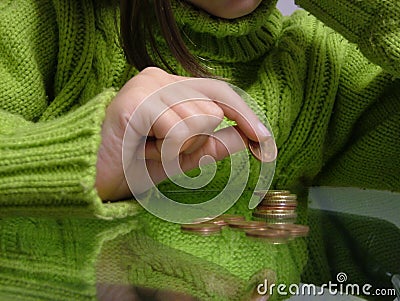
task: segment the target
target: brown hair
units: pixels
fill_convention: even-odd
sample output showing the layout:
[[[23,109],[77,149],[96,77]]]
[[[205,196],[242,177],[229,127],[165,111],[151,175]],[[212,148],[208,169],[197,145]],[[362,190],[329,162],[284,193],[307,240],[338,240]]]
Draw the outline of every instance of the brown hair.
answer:
[[[194,76],[203,77],[209,77],[211,75],[195,56],[190,53],[183,40],[179,29],[174,18],[171,6],[171,0],[120,0],[120,20],[121,28],[120,30],[122,46],[129,63],[133,65],[140,70],[150,66],[154,66],[163,67],[174,73],[176,72],[166,61],[161,54],[156,44],[154,36],[154,28],[158,25],[171,53],[187,72]],[[154,20],[151,16],[155,16],[158,24],[154,24]],[[155,62],[149,53],[149,49],[153,55]]]

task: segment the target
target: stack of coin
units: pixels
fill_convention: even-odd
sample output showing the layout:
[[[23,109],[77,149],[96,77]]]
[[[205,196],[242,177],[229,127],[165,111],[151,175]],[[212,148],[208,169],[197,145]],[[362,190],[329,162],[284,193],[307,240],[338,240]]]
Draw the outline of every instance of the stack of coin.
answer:
[[[257,219],[266,221],[266,222],[271,224],[280,223],[295,223],[297,216],[296,210],[297,206],[297,197],[295,194],[291,194],[290,191],[284,190],[271,190],[266,192],[255,192],[255,194],[264,195],[262,200],[253,213],[253,217]]]

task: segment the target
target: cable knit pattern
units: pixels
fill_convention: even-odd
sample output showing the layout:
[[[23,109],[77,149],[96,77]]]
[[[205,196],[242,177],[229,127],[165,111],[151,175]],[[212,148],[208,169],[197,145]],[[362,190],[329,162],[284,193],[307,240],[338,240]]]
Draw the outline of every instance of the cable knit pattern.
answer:
[[[276,1],[265,0],[251,15],[233,21],[215,18],[181,1],[175,0],[173,5],[178,24],[188,39],[188,48],[206,63],[216,75],[228,79],[250,94],[265,112],[275,135],[279,151],[273,187],[290,189],[298,193],[311,184],[355,186],[400,191],[400,149],[398,145],[400,129],[399,87],[400,65],[399,2],[384,0],[299,0],[298,4],[316,16],[301,11],[284,18],[275,7]],[[121,86],[138,71],[128,65],[119,46],[114,4],[103,1],[79,0],[17,0],[0,2],[0,216],[78,216],[108,219],[135,215],[140,210],[134,201],[103,204],[94,190],[97,153],[100,142],[100,132],[105,109]],[[287,245],[262,247],[237,233],[225,232],[220,237],[189,237],[181,234],[177,225],[161,221],[143,211],[136,219],[145,229],[131,235],[137,246],[129,245],[144,260],[135,262],[124,261],[131,283],[181,290],[207,300],[243,300],[245,285],[258,272],[270,269],[276,273],[276,282],[288,284],[298,282],[307,260],[307,252],[321,251],[317,235],[310,238],[308,250],[303,240]],[[7,297],[19,295],[21,286],[26,288],[25,300],[43,300],[42,288],[52,286],[38,274],[54,267],[46,261],[46,254],[38,252],[26,257],[20,243],[33,237],[37,229],[21,218],[18,227],[0,225],[1,234],[0,249],[0,287],[10,287]],[[56,293],[70,296],[69,300],[89,300],[93,298],[93,289],[80,293],[74,285],[81,283],[94,284],[94,271],[84,265],[85,273],[77,275],[75,267],[71,287],[62,286]],[[74,245],[86,236],[91,246],[81,251],[92,264],[100,246],[94,226],[79,238],[72,235],[79,228],[66,226],[69,234],[60,238],[66,246]],[[217,190],[224,185],[229,164],[224,161],[219,166],[218,174],[209,187]],[[158,37],[159,49],[167,56],[166,60],[180,74],[186,74],[169,54],[162,39]],[[249,216],[245,195],[230,211]],[[80,261],[78,247],[74,252],[56,253],[56,258],[67,258],[66,262]],[[329,272],[321,255],[314,273],[326,278]],[[212,287],[202,275],[202,266],[205,274],[224,280],[221,286]],[[169,257],[155,254],[155,262],[149,258],[153,247],[161,243],[160,247]],[[60,270],[59,279],[70,279],[71,268],[56,268]],[[302,223],[307,221],[305,202],[299,207]],[[31,273],[23,268],[36,260],[40,264]],[[159,186],[166,191],[173,186],[166,182]],[[41,232],[44,236],[52,231],[50,226]],[[179,270],[169,262],[170,258],[180,266]],[[191,257],[199,272],[191,269]],[[40,283],[38,291],[33,289],[33,283]],[[258,163],[251,159],[253,171]],[[12,257],[24,259],[13,262]],[[255,172],[249,182],[254,183]],[[59,244],[51,240],[48,245]]]
[[[96,274],[95,270],[97,257],[101,245],[104,241],[113,239],[120,235],[128,233],[138,226],[133,219],[109,221],[98,219],[51,219],[29,218],[5,218],[0,220],[0,300],[66,300],[70,301],[83,300],[97,300],[95,287],[96,281]]]

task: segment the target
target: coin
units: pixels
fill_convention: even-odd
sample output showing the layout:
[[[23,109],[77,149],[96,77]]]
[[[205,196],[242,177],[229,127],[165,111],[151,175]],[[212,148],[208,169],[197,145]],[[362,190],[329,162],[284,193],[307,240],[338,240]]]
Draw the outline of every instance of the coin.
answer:
[[[208,223],[220,225],[218,226],[224,226],[228,225],[228,222],[221,216],[218,217],[213,219],[209,221],[208,222]]]
[[[220,216],[222,219],[228,223],[235,221],[244,221],[245,219],[245,217],[241,215],[229,214],[224,214]]]
[[[229,225],[231,228],[242,229],[266,229],[267,227],[267,223],[262,221],[232,221],[234,222],[230,222]]]
[[[258,208],[253,212],[255,212],[267,214],[278,215],[282,215],[287,216],[285,215],[295,214],[295,210],[293,209],[276,209],[268,208],[268,207],[266,208],[258,209]]]
[[[297,237],[303,236],[307,236],[309,232],[309,227],[304,225],[294,224],[292,224],[289,229],[290,234]]]
[[[273,238],[282,237],[287,238],[290,236],[290,232],[285,230],[271,229],[250,229],[252,230],[247,230],[245,231],[248,236],[261,237],[269,238]]]
[[[193,221],[193,224],[206,223],[212,220],[213,219],[209,217],[206,217],[202,218],[198,218]]]
[[[269,206],[286,207],[297,207],[298,203],[296,200],[281,200],[273,199],[271,200],[262,200],[259,206]]]
[[[295,210],[297,207],[297,203],[261,203],[260,205],[256,207],[256,210],[266,210],[270,209],[291,210]]]
[[[259,217],[263,216],[269,218],[295,218],[297,217],[297,213],[294,211],[290,211],[292,210],[285,212],[284,211],[278,212],[273,212],[269,210],[258,210],[254,212],[253,213],[253,217],[255,214],[259,216]]]
[[[265,196],[282,195],[287,195],[291,194],[290,191],[286,190],[255,190],[254,193],[256,195],[264,197]]]
[[[275,160],[277,156],[277,148],[274,140],[273,137],[269,137],[266,141],[258,142],[254,142],[256,141],[249,140],[249,144],[248,142],[250,152],[260,161],[266,163],[271,162]]]
[[[199,224],[189,224],[181,225],[181,230],[185,232],[189,232],[204,235],[210,235],[219,233],[221,230],[221,226],[220,226],[216,224],[206,223],[203,223]]]
[[[297,200],[297,196],[296,194],[280,195],[268,195],[268,194],[262,199],[265,200],[269,200],[273,201],[282,200],[289,200],[287,201],[293,200]]]
[[[284,230],[289,231],[292,236],[294,237],[307,236],[309,232],[309,227],[305,225],[295,224],[269,224],[268,227],[269,228],[277,230]]]
[[[288,190],[268,190],[266,194],[266,195],[270,196],[281,195],[288,195],[292,193]]]
[[[285,230],[265,229],[258,229],[254,230],[245,230],[246,236],[254,238],[266,240],[274,244],[280,244],[288,242],[291,237],[290,236],[290,232],[289,232]]]
[[[253,218],[254,217],[264,219],[294,219],[297,217],[297,213],[293,212],[283,213],[271,213],[267,211],[263,210],[258,210],[252,213]]]
[[[280,206],[297,207],[297,204],[298,206],[297,200],[293,199],[263,199],[259,205],[260,206]]]

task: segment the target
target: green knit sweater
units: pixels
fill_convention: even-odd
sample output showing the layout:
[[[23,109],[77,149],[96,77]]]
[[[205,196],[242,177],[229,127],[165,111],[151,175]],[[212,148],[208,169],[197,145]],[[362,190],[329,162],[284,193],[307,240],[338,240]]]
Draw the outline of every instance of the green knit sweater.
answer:
[[[183,236],[176,225],[160,221],[146,213],[132,200],[103,204],[94,188],[97,152],[100,142],[100,130],[106,107],[126,81],[137,73],[126,61],[119,45],[114,6],[111,1],[67,0],[4,0],[0,7],[0,217],[22,216],[41,217],[99,217],[105,220],[134,216],[109,223],[137,223],[147,229],[130,234],[139,247],[135,254],[143,260],[131,264],[130,283],[180,289],[208,300],[240,299],[247,294],[247,279],[270,268],[277,273],[277,281],[291,283],[298,281],[307,257],[304,240],[285,246],[264,246],[246,241],[237,234],[226,233],[219,237],[207,240]],[[275,9],[275,1],[265,0],[255,12],[232,22],[211,17],[185,3],[173,2],[178,24],[190,39],[189,48],[193,53],[205,59],[216,75],[226,78],[249,93],[265,111],[274,133],[279,151],[273,187],[297,190],[310,185],[328,185],[351,186],[400,191],[400,149],[398,145],[400,133],[400,3],[395,0],[298,0],[299,4],[323,22],[303,11],[286,18]],[[15,240],[0,241],[0,268],[7,266],[8,272],[0,273],[0,286],[21,287],[21,282],[9,280],[10,258],[24,252]],[[168,258],[160,256],[156,265],[148,258],[149,250],[161,242],[159,247],[176,259],[177,264],[188,269],[173,273]],[[31,239],[34,231],[11,226],[10,219],[2,219],[0,229],[13,237]],[[99,230],[91,221],[86,224],[97,236],[86,233],[91,256],[97,256],[100,245]],[[207,287],[204,275],[225,277],[223,284]],[[224,162],[213,184],[219,189],[224,177]],[[48,264],[45,253],[27,258],[40,258],[38,266],[42,268]],[[30,291],[21,300],[41,298],[33,293],[32,282],[27,281]],[[63,233],[63,244],[79,244],[76,239]],[[188,267],[195,260],[197,268],[206,271],[200,276]],[[249,214],[240,202],[231,210],[245,214]],[[181,74],[186,74],[172,58],[167,61]],[[33,219],[45,229],[54,221]],[[24,279],[38,279],[36,274],[21,271]],[[57,256],[71,259],[77,253],[59,252]],[[68,273],[76,274],[79,269],[77,263]],[[22,291],[10,289],[11,296]],[[17,219],[21,225],[31,220]],[[159,186],[168,190],[169,182]],[[11,234],[15,227],[23,232]],[[60,271],[58,281],[64,279]],[[85,271],[91,270],[86,262]]]

